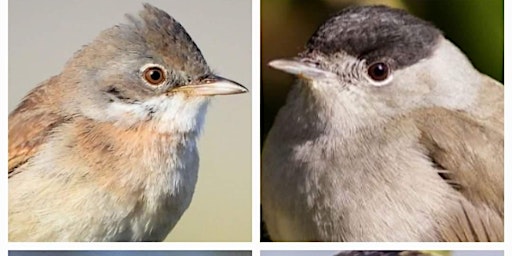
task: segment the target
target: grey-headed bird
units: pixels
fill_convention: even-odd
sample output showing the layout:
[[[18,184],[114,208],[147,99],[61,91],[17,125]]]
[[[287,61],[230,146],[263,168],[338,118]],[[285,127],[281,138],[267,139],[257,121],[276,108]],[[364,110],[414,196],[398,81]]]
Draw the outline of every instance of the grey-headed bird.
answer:
[[[306,49],[295,58],[274,60],[269,65],[298,77],[289,94],[285,105],[281,108],[265,141],[262,156],[262,202],[263,214],[271,239],[279,241],[503,241],[504,194],[503,185],[503,88],[501,84],[476,70],[465,55],[434,26],[401,10],[380,6],[359,6],[345,9],[326,21],[307,42]]]

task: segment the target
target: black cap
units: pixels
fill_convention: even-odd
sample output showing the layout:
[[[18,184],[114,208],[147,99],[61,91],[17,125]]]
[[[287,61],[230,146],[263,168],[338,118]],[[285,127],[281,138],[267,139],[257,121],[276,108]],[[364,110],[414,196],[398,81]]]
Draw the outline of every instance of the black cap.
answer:
[[[306,54],[317,51],[326,54],[332,54],[342,51],[371,63],[380,59],[391,59],[396,69],[411,65],[431,55],[442,33],[431,24],[407,13],[406,11],[379,5],[380,6],[357,6],[346,8],[329,19],[315,32],[306,45]]]

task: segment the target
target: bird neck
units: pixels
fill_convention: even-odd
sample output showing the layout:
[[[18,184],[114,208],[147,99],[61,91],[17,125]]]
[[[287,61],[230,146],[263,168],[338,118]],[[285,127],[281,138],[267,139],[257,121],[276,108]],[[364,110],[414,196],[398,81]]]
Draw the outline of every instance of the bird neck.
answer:
[[[171,96],[160,96],[149,99],[143,102],[130,103],[116,102],[109,103],[105,110],[101,111],[83,111],[85,116],[97,121],[110,123],[114,126],[127,130],[136,127],[145,127],[154,133],[169,134],[186,134],[190,133],[197,134],[201,132],[204,122],[209,100],[204,97],[192,97],[185,95],[176,94]]]
[[[312,84],[308,81],[298,80],[289,93],[286,105],[282,109],[282,118],[288,123],[287,127],[293,126],[293,129],[303,130],[297,132],[305,132],[317,134],[334,133],[339,135],[355,133],[362,129],[378,125],[388,120],[376,111],[380,107],[371,105],[365,100],[358,97],[357,92],[346,92],[333,91],[338,89],[339,85],[317,84]]]

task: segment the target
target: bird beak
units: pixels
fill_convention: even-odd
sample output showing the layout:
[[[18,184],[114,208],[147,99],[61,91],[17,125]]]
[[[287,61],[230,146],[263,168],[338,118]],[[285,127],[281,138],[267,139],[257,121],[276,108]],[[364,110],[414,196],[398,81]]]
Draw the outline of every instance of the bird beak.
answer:
[[[186,92],[195,95],[206,96],[221,95],[225,95],[245,93],[249,90],[237,82],[219,76],[211,75],[194,82],[195,83],[182,86],[171,89],[172,92]]]
[[[315,67],[311,64],[305,62],[300,59],[278,59],[272,61],[267,64],[271,67],[306,79],[313,80],[317,80],[336,76],[334,73],[320,69]]]

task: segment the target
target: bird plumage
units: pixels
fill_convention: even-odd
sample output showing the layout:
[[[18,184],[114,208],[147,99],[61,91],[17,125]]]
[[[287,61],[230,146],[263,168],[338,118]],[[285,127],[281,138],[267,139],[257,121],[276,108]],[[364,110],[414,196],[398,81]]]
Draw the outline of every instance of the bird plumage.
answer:
[[[381,6],[350,7],[336,15],[319,28],[297,59],[271,62],[274,67],[299,76],[288,96],[287,101],[278,114],[264,144],[262,155],[262,197],[263,215],[271,239],[281,241],[503,241],[503,88],[501,84],[478,72],[461,52],[430,25],[401,11]],[[373,81],[367,73],[367,68],[374,62],[382,62],[390,67],[390,76],[384,81]]]
[[[196,184],[199,158],[196,143],[202,128],[210,95],[241,93],[247,90],[242,86],[213,74],[198,48],[181,25],[166,13],[146,3],[138,17],[128,16],[129,22],[105,30],[92,42],[81,49],[68,61],[62,72],[46,81],[30,92],[9,116],[9,241],[162,241],[189,206]],[[152,67],[157,73],[147,73]]]

